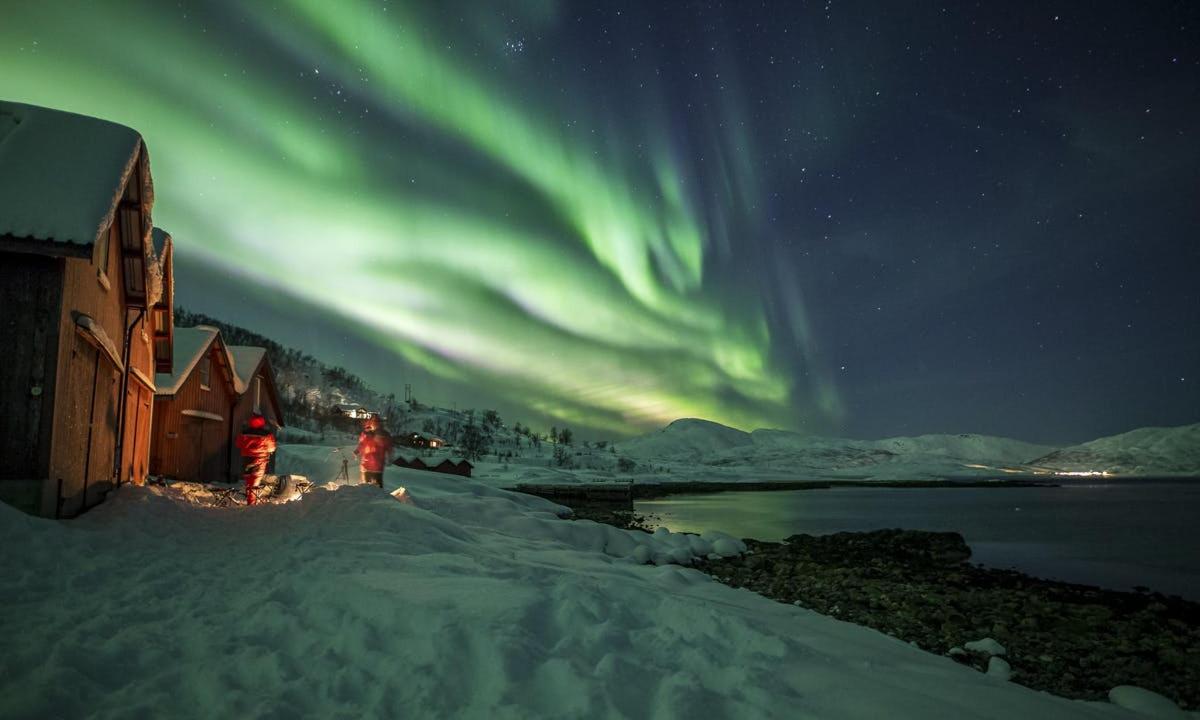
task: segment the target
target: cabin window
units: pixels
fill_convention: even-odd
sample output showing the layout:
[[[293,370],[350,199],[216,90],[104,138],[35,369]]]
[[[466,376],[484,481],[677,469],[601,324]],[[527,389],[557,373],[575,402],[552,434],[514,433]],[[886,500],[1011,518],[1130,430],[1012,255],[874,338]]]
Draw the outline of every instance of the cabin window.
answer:
[[[165,333],[168,329],[168,323],[167,308],[163,307],[156,307],[154,311],[155,332]]]
[[[201,389],[206,390],[211,390],[211,358],[206,354],[200,361],[199,368]]]
[[[254,413],[261,413],[261,385],[262,381],[261,376],[256,376],[254,380]]]

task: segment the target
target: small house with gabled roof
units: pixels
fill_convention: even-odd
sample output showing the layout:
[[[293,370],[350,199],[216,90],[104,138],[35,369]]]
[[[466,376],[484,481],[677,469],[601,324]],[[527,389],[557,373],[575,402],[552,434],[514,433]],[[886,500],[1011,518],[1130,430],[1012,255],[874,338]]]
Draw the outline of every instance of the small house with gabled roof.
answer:
[[[230,346],[228,349],[233,362],[237,398],[231,413],[231,444],[249,418],[256,413],[262,414],[270,424],[278,427],[285,424],[274,373],[265,349],[252,346]],[[234,478],[241,472],[242,462],[237,453],[232,453],[230,470]]]
[[[71,517],[102,501],[120,483],[144,479],[148,464],[148,444],[155,387],[149,308],[161,301],[162,275],[151,239],[153,190],[148,153],[141,135],[131,128],[90,117],[25,104],[0,101],[0,345],[6,354],[0,365],[0,498],[27,511],[51,517]]]
[[[232,356],[215,327],[199,326],[192,328],[174,328],[173,372],[155,374],[156,389],[150,456],[150,473],[176,480],[196,482],[228,482],[233,461],[232,438],[232,412],[239,394]]]

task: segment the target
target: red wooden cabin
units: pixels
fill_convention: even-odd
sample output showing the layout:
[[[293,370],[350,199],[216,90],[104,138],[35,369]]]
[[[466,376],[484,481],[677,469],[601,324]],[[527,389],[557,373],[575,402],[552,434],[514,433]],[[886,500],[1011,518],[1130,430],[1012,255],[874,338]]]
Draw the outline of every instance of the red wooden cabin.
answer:
[[[216,327],[174,328],[174,360],[172,372],[156,374],[157,390],[154,403],[154,420],[150,456],[150,474],[191,482],[230,482],[233,459],[231,416],[237,397],[233,361]]]
[[[163,280],[151,240],[153,190],[148,153],[139,132],[99,119],[18,103],[0,102],[0,345],[6,353],[0,365],[0,498],[32,513],[55,517],[71,517],[98,503],[119,483],[144,479],[148,463],[148,444],[154,388],[153,325],[146,311],[161,300]]]

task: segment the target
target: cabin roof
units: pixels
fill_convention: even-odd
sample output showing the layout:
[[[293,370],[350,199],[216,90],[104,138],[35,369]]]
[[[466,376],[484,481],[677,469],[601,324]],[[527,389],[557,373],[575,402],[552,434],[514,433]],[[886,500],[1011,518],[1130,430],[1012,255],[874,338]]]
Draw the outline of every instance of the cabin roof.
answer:
[[[115,208],[137,159],[142,139],[139,133],[128,127],[91,117],[20,103],[0,101],[0,235],[48,241],[58,244],[92,245],[111,222]]]
[[[266,353],[265,348],[249,346],[229,346],[227,349],[233,361],[235,389],[238,395],[243,394],[248,389],[251,379]]]
[[[219,336],[219,329],[204,325],[191,328],[174,328],[173,373],[157,373],[155,377],[156,395],[173,395],[180,389],[211,345]],[[233,363],[229,355],[229,350],[222,344],[231,368]]]

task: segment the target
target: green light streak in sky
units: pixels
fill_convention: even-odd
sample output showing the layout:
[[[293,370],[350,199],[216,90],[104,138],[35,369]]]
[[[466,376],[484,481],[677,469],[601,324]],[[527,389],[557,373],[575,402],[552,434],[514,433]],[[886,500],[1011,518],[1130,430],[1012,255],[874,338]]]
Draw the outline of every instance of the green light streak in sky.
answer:
[[[664,124],[630,122],[626,128],[601,124],[582,90],[569,114],[526,96],[491,65],[504,59],[498,46],[481,58],[420,14],[353,1],[290,0],[280,14],[257,2],[221,6],[241,21],[233,34],[157,5],[120,8],[68,2],[29,4],[0,24],[0,96],[108,118],[138,128],[148,140],[157,191],[155,222],[173,232],[181,251],[238,270],[375,329],[377,344],[435,373],[484,386],[518,404],[578,424],[625,432],[690,415],[746,427],[795,425],[790,374],[771,366],[771,340],[761,307],[725,301],[705,283],[712,238],[699,215],[686,168],[673,159]],[[547,4],[536,20],[553,30],[554,8]],[[819,386],[813,394],[837,405],[831,386]],[[490,28],[487,17],[472,17],[476,27]]]

